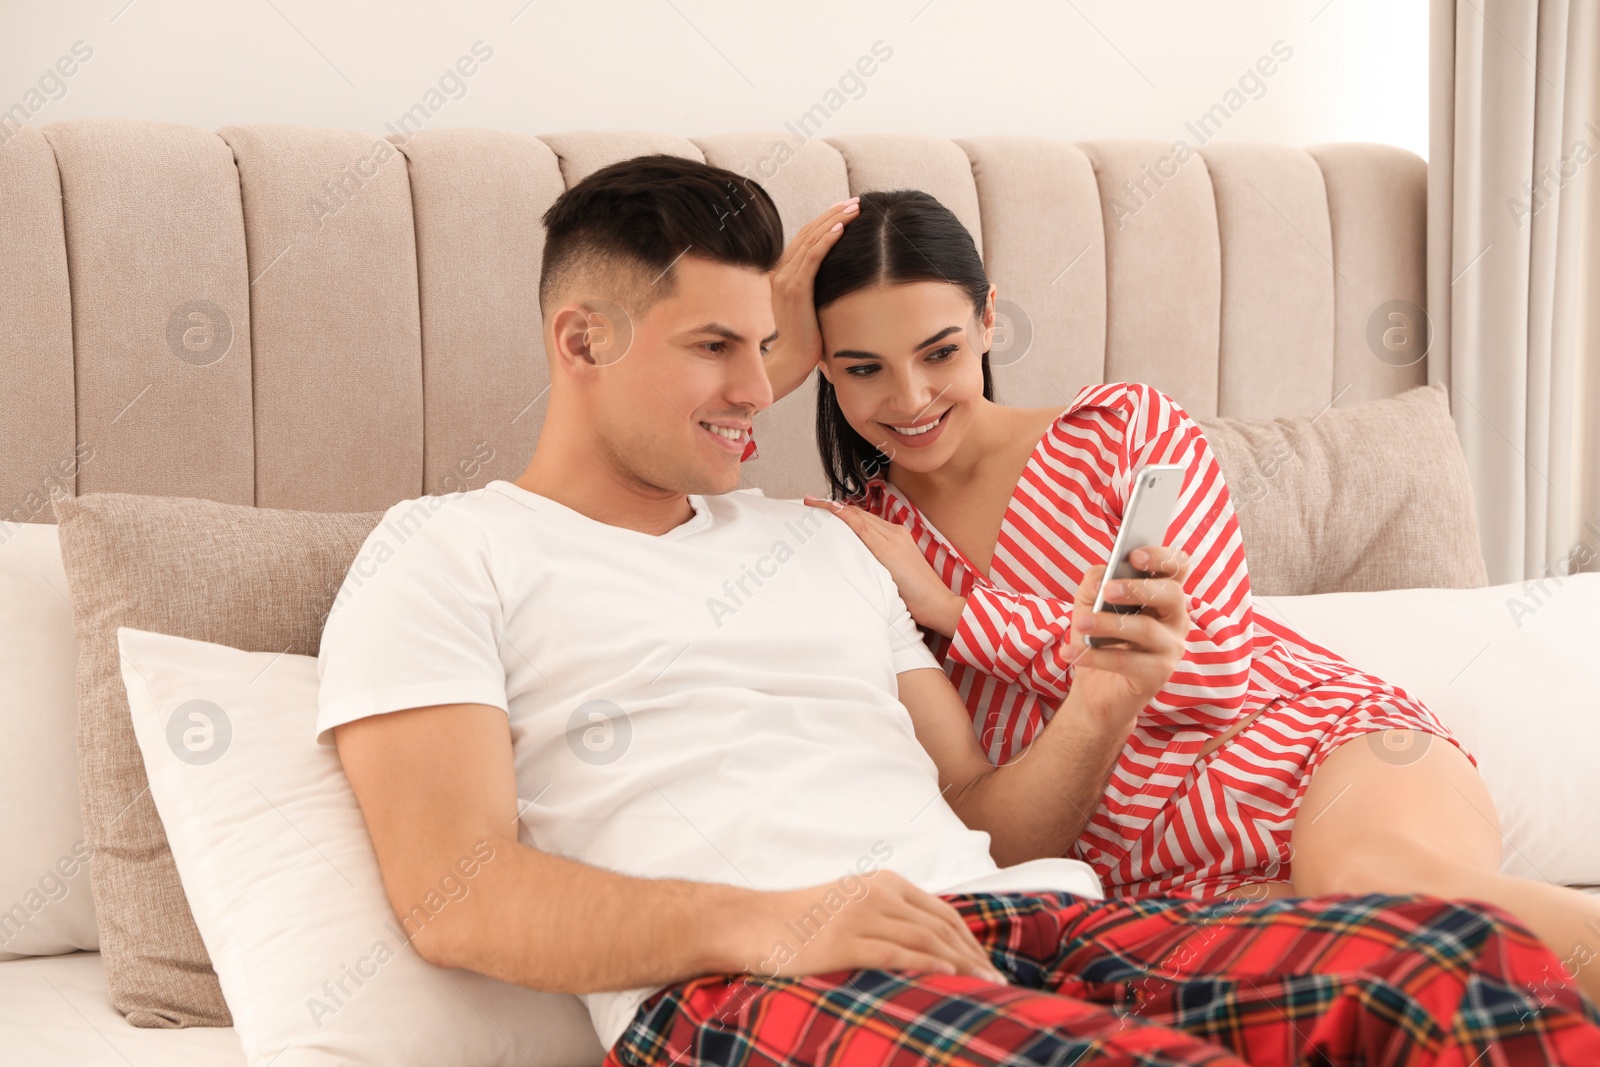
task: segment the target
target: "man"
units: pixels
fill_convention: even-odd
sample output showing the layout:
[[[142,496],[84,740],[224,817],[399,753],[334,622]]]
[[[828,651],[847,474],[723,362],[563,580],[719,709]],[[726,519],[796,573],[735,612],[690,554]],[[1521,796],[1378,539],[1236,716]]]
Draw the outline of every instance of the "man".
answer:
[[[1570,988],[1542,1004],[1524,993],[1555,957],[1503,913],[1442,902],[1379,898],[1210,905],[1180,901],[1104,902],[1091,870],[1062,856],[1081,829],[1138,711],[1172,673],[1188,626],[1180,584],[1186,562],[1170,553],[1159,562],[1178,578],[1150,580],[1147,611],[1165,637],[1119,669],[1082,670],[1071,694],[1024,758],[995,769],[979,750],[962,703],[922,641],[888,574],[835,515],[734,490],[753,416],[772,402],[762,356],[775,337],[769,278],[783,251],[777,211],[758,185],[703,164],[657,155],[606,167],[564,194],[549,211],[540,296],[551,379],[548,413],[535,454],[519,480],[392,507],[386,522],[410,528],[401,549],[345,596],[322,636],[318,739],[335,742],[368,824],[391,903],[400,914],[481,841],[495,846],[471,893],[431,920],[412,941],[423,958],[536,988],[582,994],[613,1063],[741,1063],[1471,1063],[1495,1045],[1507,1062],[1600,1061],[1600,1017]]]

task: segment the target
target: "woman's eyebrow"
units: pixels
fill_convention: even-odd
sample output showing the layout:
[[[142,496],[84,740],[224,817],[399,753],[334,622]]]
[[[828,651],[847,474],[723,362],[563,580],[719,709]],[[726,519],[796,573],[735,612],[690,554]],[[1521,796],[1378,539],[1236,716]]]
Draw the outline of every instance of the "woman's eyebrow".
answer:
[[[912,348],[913,353],[929,346],[948,336],[961,330],[962,326],[952,325],[944,328]],[[877,354],[861,350],[842,349],[832,354],[834,359],[876,359],[881,358]]]
[[[961,331],[963,327],[956,325],[952,325],[946,327],[914,347],[912,351],[918,351],[931,345],[954,333]]]

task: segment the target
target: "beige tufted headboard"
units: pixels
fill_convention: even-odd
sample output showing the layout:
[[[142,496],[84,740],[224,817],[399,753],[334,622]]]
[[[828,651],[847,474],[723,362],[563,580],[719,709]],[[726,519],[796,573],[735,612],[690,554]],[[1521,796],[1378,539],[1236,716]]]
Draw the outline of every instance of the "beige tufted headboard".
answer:
[[[1426,382],[1425,363],[1395,368],[1368,350],[1367,321],[1387,301],[1424,302],[1425,163],[1402,149],[1351,143],[1310,148],[1220,143],[1180,151],[1156,142],[1067,143],[1005,136],[953,140],[887,135],[814,139],[790,153],[771,132],[682,138],[616,130],[531,137],[484,130],[426,130],[400,145],[346,130],[269,126],[204,129],[146,122],[83,120],[21,130],[0,149],[0,519],[49,522],[51,488],[193,496],[266,507],[367,511],[422,494],[454,491],[520,475],[538,437],[547,378],[536,297],[542,242],[540,215],[565,187],[614,160],[659,150],[699,158],[759,179],[779,205],[788,234],[827,205],[861,190],[915,186],[936,195],[972,229],[1019,340],[994,373],[1001,402],[1061,405],[1089,382],[1138,379],[1170,393],[1195,416],[1286,416],[1393,394]],[[806,386],[757,418],[762,458],[746,465],[746,481],[781,497],[825,489],[812,439],[813,391]]]

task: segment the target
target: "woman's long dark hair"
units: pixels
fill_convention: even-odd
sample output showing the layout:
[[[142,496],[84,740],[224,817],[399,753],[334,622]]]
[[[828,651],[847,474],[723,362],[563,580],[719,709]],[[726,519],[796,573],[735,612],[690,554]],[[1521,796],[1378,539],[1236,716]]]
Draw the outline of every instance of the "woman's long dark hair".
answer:
[[[841,297],[870,286],[928,281],[949,282],[966,290],[981,317],[990,284],[971,235],[952,212],[931,195],[916,189],[862,193],[859,217],[846,224],[839,239],[819,265],[814,284],[814,306],[819,310]],[[844,418],[831,383],[819,372],[816,417],[816,438],[833,499],[846,499],[862,492],[868,482],[889,466],[889,458],[858,434]],[[988,351],[981,358],[984,398],[994,400]]]

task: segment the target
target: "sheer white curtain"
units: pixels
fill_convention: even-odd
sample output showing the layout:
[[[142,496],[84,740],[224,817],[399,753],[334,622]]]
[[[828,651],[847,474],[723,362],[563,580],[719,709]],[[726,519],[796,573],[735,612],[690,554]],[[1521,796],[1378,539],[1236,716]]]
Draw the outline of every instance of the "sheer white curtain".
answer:
[[[1490,584],[1600,569],[1600,0],[1431,0],[1428,305],[1434,333],[1429,380],[1446,382],[1471,475]]]

